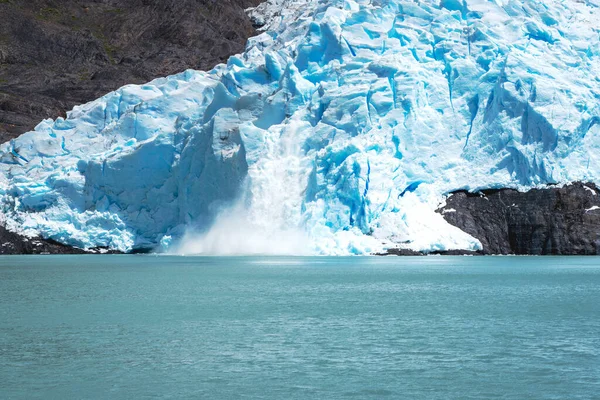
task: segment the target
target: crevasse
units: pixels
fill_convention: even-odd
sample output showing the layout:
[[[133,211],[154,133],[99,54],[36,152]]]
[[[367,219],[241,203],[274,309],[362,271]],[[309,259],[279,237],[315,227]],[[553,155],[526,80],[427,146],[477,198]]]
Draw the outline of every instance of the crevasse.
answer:
[[[449,191],[507,187],[522,188],[581,180],[600,183],[600,5],[599,1],[447,0],[362,0],[296,1],[274,0],[252,12],[265,12],[266,31],[248,42],[246,51],[209,72],[189,71],[138,86],[129,85],[69,112],[67,119],[49,120],[0,148],[0,208],[7,228],[29,235],[39,235],[82,248],[105,246],[124,251],[142,247],[169,249],[189,231],[206,232],[231,210],[245,215],[241,222],[269,237],[292,230],[301,232],[312,254],[367,254],[395,246],[425,251],[481,248],[477,240],[446,223],[435,211]]]

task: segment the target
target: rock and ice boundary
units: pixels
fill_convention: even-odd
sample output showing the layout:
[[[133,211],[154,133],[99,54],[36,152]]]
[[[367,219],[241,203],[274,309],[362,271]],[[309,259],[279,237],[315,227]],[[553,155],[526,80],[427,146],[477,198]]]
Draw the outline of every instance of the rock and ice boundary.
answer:
[[[209,72],[189,71],[138,86],[130,85],[71,111],[66,119],[49,120],[0,148],[0,205],[5,225],[11,230],[83,248],[107,247],[125,252],[137,248],[178,249],[183,237],[216,238],[234,247],[246,237],[269,244],[285,238],[302,245],[298,253],[337,254],[367,254],[395,247],[427,252],[457,249],[480,250],[481,242],[446,222],[435,210],[444,204],[446,193],[510,187],[520,190],[575,181],[598,182],[600,171],[600,1],[450,0],[317,0],[271,1],[281,12],[269,12],[266,32],[249,40],[246,51]],[[245,234],[228,235],[217,228],[224,218],[234,228],[234,215],[241,215],[237,224]]]

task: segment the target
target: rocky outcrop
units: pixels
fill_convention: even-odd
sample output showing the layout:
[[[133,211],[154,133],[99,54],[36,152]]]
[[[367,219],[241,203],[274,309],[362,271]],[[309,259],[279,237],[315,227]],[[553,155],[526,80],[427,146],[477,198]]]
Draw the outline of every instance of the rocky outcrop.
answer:
[[[0,118],[0,143],[32,129],[43,119],[62,116],[75,105],[93,100],[126,84],[142,83],[191,68],[205,70],[227,60],[229,56],[242,51],[248,37],[256,33],[244,9],[259,4],[259,0],[15,0],[0,0]]]
[[[456,192],[450,195],[445,206],[438,210],[448,222],[480,240],[483,246],[483,254],[578,255],[600,255],[600,192],[594,183],[576,183],[568,186],[542,189],[533,189],[526,192],[520,192],[511,189],[487,190],[478,193]]]
[[[426,253],[426,252],[410,250],[411,249],[395,248],[389,248],[386,252],[382,253],[377,253],[373,255],[378,256],[416,256],[439,255],[449,256],[470,255],[483,255],[483,252],[479,251],[459,250],[437,251]]]
[[[31,238],[26,238],[9,231],[0,225],[0,255],[23,254],[82,254],[87,253],[86,251],[68,246],[49,240],[45,240],[39,237]],[[89,252],[98,252],[100,249],[96,249]]]

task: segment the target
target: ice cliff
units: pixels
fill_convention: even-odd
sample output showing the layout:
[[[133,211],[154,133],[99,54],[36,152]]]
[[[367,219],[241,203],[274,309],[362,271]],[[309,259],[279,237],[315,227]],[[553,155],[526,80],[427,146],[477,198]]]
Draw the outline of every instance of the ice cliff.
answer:
[[[364,254],[398,246],[423,251],[481,248],[480,242],[449,224],[435,211],[450,191],[511,187],[520,189],[579,180],[600,182],[600,0],[547,0],[312,0],[296,1],[274,0],[252,12],[263,12],[266,31],[248,42],[245,52],[209,72],[189,71],[138,86],[127,86],[71,111],[66,119],[43,121],[36,129],[0,147],[0,202],[6,227],[17,232],[49,238],[81,248],[104,246],[125,251],[140,247],[172,248],[189,232],[211,232],[229,215],[229,230],[216,237],[233,248],[248,235],[277,239],[287,232],[302,236],[309,252],[324,254]],[[241,216],[237,224],[230,216]]]

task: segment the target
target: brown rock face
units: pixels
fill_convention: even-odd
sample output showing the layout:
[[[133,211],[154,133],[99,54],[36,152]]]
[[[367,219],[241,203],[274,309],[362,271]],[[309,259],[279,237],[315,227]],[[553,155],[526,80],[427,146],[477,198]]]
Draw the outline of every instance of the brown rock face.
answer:
[[[231,55],[242,51],[248,37],[256,33],[243,9],[260,4],[261,0],[0,0],[0,107],[0,142],[6,141],[34,128],[42,119],[62,116],[75,105],[89,102],[128,83],[143,83],[159,77],[177,73],[189,68],[207,70],[226,60]]]
[[[534,189],[523,193],[511,189],[489,190],[478,193],[456,192],[448,198],[446,206],[439,210],[448,222],[473,236],[481,241],[484,254],[574,255],[600,255],[600,192],[593,183],[577,183],[560,188]]]

